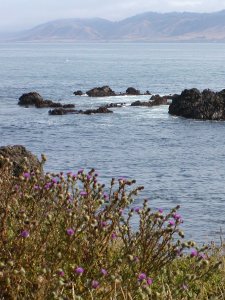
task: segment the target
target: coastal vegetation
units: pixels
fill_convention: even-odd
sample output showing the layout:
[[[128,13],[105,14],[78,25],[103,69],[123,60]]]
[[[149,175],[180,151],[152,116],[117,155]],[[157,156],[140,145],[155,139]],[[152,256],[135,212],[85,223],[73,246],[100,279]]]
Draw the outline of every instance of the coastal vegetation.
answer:
[[[46,158],[42,155],[41,167],[29,167],[25,158],[19,175],[13,172],[13,161],[7,157],[0,156],[0,299],[129,299],[203,299],[225,299],[225,263],[224,254],[225,248],[222,241],[220,246],[212,244],[199,246],[193,241],[186,241],[181,229],[183,220],[178,206],[168,211],[161,208],[153,210],[145,198],[140,206],[134,202],[144,187],[135,187],[135,181],[122,178],[112,179],[108,187],[100,183],[95,170],[63,173],[43,173],[42,168]]]

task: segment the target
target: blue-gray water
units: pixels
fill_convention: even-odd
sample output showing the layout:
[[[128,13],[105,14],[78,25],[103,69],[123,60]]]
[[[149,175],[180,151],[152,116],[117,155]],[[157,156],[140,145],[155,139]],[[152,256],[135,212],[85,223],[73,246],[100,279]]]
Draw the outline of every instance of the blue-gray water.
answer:
[[[95,86],[109,85],[116,91],[125,91],[128,86],[133,86],[143,91],[149,90],[153,93],[165,94],[181,92],[185,88],[196,87],[200,89],[207,88],[218,90],[225,88],[225,44],[113,44],[0,44],[0,145],[22,144],[39,156],[43,152],[49,157],[45,170],[64,171],[95,167],[99,174],[102,182],[108,183],[111,177],[125,176],[136,179],[138,184],[145,186],[145,190],[137,200],[136,205],[144,197],[148,197],[153,208],[161,207],[167,209],[180,203],[187,237],[201,242],[219,239],[220,228],[225,232],[225,153],[224,142],[225,122],[203,122],[173,117],[168,114],[168,106],[150,108],[132,107],[128,106],[114,110],[113,114],[88,116],[84,115],[48,116],[48,109],[22,108],[17,105],[19,96],[24,92],[37,91],[47,99],[76,104],[77,108],[87,108],[113,102],[125,102],[130,103],[138,99],[148,99],[148,96],[99,98],[75,97],[72,92],[78,89],[85,91]]]

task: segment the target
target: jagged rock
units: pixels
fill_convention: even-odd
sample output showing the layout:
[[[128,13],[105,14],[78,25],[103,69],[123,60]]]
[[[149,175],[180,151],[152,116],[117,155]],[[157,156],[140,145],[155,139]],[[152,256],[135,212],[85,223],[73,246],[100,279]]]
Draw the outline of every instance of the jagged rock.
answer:
[[[201,93],[198,89],[192,88],[194,89],[186,89],[179,95],[173,98],[171,105],[169,107],[169,113],[173,115],[181,116],[187,118],[199,119],[206,120],[225,120],[225,90],[218,92],[214,92],[210,90],[205,90]]]
[[[12,146],[6,146],[0,147],[0,156],[2,156],[5,158],[9,158],[13,163],[12,167],[12,171],[14,176],[18,176],[23,173],[24,169],[25,166],[32,171],[33,171],[37,169],[41,172],[43,172],[41,164],[37,157],[25,148],[24,146],[20,145],[14,145]],[[3,165],[3,161],[0,160],[0,169],[1,169]]]
[[[36,92],[32,92],[24,94],[19,98],[19,100],[18,105],[25,106],[33,106],[33,105],[37,108],[47,108],[45,107],[57,108],[61,107],[66,108],[73,108],[76,106],[73,104],[68,104],[62,105],[64,104],[54,102],[51,100],[44,100],[41,95]]]
[[[82,96],[83,94],[84,93],[80,90],[78,90],[73,93],[75,96]]]
[[[165,96],[161,97],[160,95],[154,95],[149,99],[152,100],[151,105],[154,106],[162,105],[166,105],[169,103],[167,102],[168,96]]]
[[[108,86],[104,86],[102,87],[96,87],[86,92],[89,97],[103,97],[112,96],[116,96],[115,92]]]
[[[139,100],[132,103],[131,102],[131,106],[142,106],[151,107],[161,105],[168,105],[166,96],[160,97],[162,96],[156,95],[155,95],[151,97],[149,101],[139,101]]]
[[[36,92],[29,92],[31,93],[26,93],[22,95],[19,99],[19,100],[18,104],[23,106],[36,105],[40,105],[44,100],[41,95]]]
[[[140,91],[132,87],[128,87],[126,91],[126,94],[129,95],[140,95]]]
[[[151,95],[150,91],[148,89],[145,93],[145,95]]]

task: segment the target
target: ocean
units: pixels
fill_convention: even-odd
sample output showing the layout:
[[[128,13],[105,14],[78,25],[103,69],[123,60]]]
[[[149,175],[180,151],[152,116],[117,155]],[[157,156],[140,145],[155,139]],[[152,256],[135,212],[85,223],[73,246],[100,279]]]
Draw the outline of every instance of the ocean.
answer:
[[[58,44],[24,43],[0,44],[0,146],[18,144],[22,144],[39,157],[43,152],[48,158],[45,168],[46,171],[76,171],[81,168],[88,170],[94,167],[99,174],[99,180],[109,186],[110,179],[122,177],[136,179],[138,185],[144,185],[145,189],[136,199],[134,206],[139,206],[144,198],[148,198],[150,206],[155,209],[162,208],[166,211],[179,204],[184,221],[183,226],[187,238],[193,239],[200,243],[215,241],[225,237],[225,151],[224,142],[225,122],[188,120],[168,115],[168,105],[150,108],[142,107],[129,107],[130,103],[136,100],[148,100],[150,96],[123,96],[100,98],[79,97],[72,94],[76,90],[86,91],[96,86],[108,85],[117,92],[124,92],[130,85],[144,92],[148,90],[153,94],[169,94],[180,93],[183,89],[195,87],[201,89],[209,88],[216,91],[225,88],[225,44],[200,44],[102,43],[84,43],[80,44],[64,43]],[[112,108],[114,114],[49,116],[48,109],[25,108],[17,105],[18,99],[22,94],[31,91],[37,91],[46,99],[75,104],[77,109],[94,108],[104,104],[115,102],[126,102],[127,105],[121,108]]]

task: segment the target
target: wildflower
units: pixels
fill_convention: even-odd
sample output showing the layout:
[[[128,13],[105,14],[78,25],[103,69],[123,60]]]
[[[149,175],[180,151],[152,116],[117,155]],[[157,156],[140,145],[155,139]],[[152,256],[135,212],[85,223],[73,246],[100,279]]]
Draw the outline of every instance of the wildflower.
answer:
[[[56,178],[52,178],[52,182],[53,184],[57,184],[58,182]]]
[[[185,284],[183,284],[182,287],[183,290],[188,290],[188,286]]]
[[[79,274],[77,275],[82,275],[84,271],[85,270],[81,267],[77,267],[75,270],[75,273]]]
[[[174,220],[179,221],[181,221],[181,215],[180,215],[176,213],[173,215]]]
[[[175,224],[174,220],[170,220],[169,222],[169,226],[174,226]]]
[[[148,279],[147,278],[146,274],[144,273],[140,273],[138,276],[138,280],[141,281]]]
[[[147,285],[152,285],[153,281],[153,279],[149,277],[148,277],[146,281],[147,283]]]
[[[25,179],[30,179],[30,175],[31,176],[29,172],[25,172],[24,171],[23,176]]]
[[[112,233],[111,236],[112,241],[113,240],[117,238],[117,237],[116,233]]]
[[[102,227],[106,227],[107,226],[107,222],[106,221],[102,221],[101,224]]]
[[[58,274],[61,278],[62,277],[65,275],[64,271],[60,269],[59,271],[58,269]]]
[[[103,196],[105,200],[109,199],[109,197],[107,193],[104,193]]]
[[[94,289],[97,289],[99,286],[99,282],[97,280],[93,280],[91,285],[92,285],[93,290]]]
[[[83,169],[80,169],[78,172],[78,174],[82,174],[83,173]]]
[[[92,177],[89,175],[87,175],[87,180],[90,181]]]
[[[140,209],[141,208],[137,207],[133,210],[137,213],[141,212],[140,211]]]
[[[40,186],[38,185],[34,185],[34,190],[39,190],[40,188]]]
[[[163,213],[163,209],[161,208],[159,208],[158,211],[159,213]]]
[[[206,254],[202,253],[200,253],[199,256],[201,259],[206,259],[207,258]]]
[[[69,236],[75,235],[74,234],[74,230],[72,228],[68,228],[66,231]]]
[[[194,248],[191,252],[190,256],[192,257],[196,257],[198,254],[197,250],[195,249]]]
[[[106,269],[102,268],[101,271],[102,275],[106,276],[108,273]]]
[[[30,234],[29,235],[29,231],[25,230],[23,230],[20,234],[20,236],[24,238],[28,238]]]
[[[82,196],[87,196],[87,192],[83,191],[81,191],[80,194]]]

